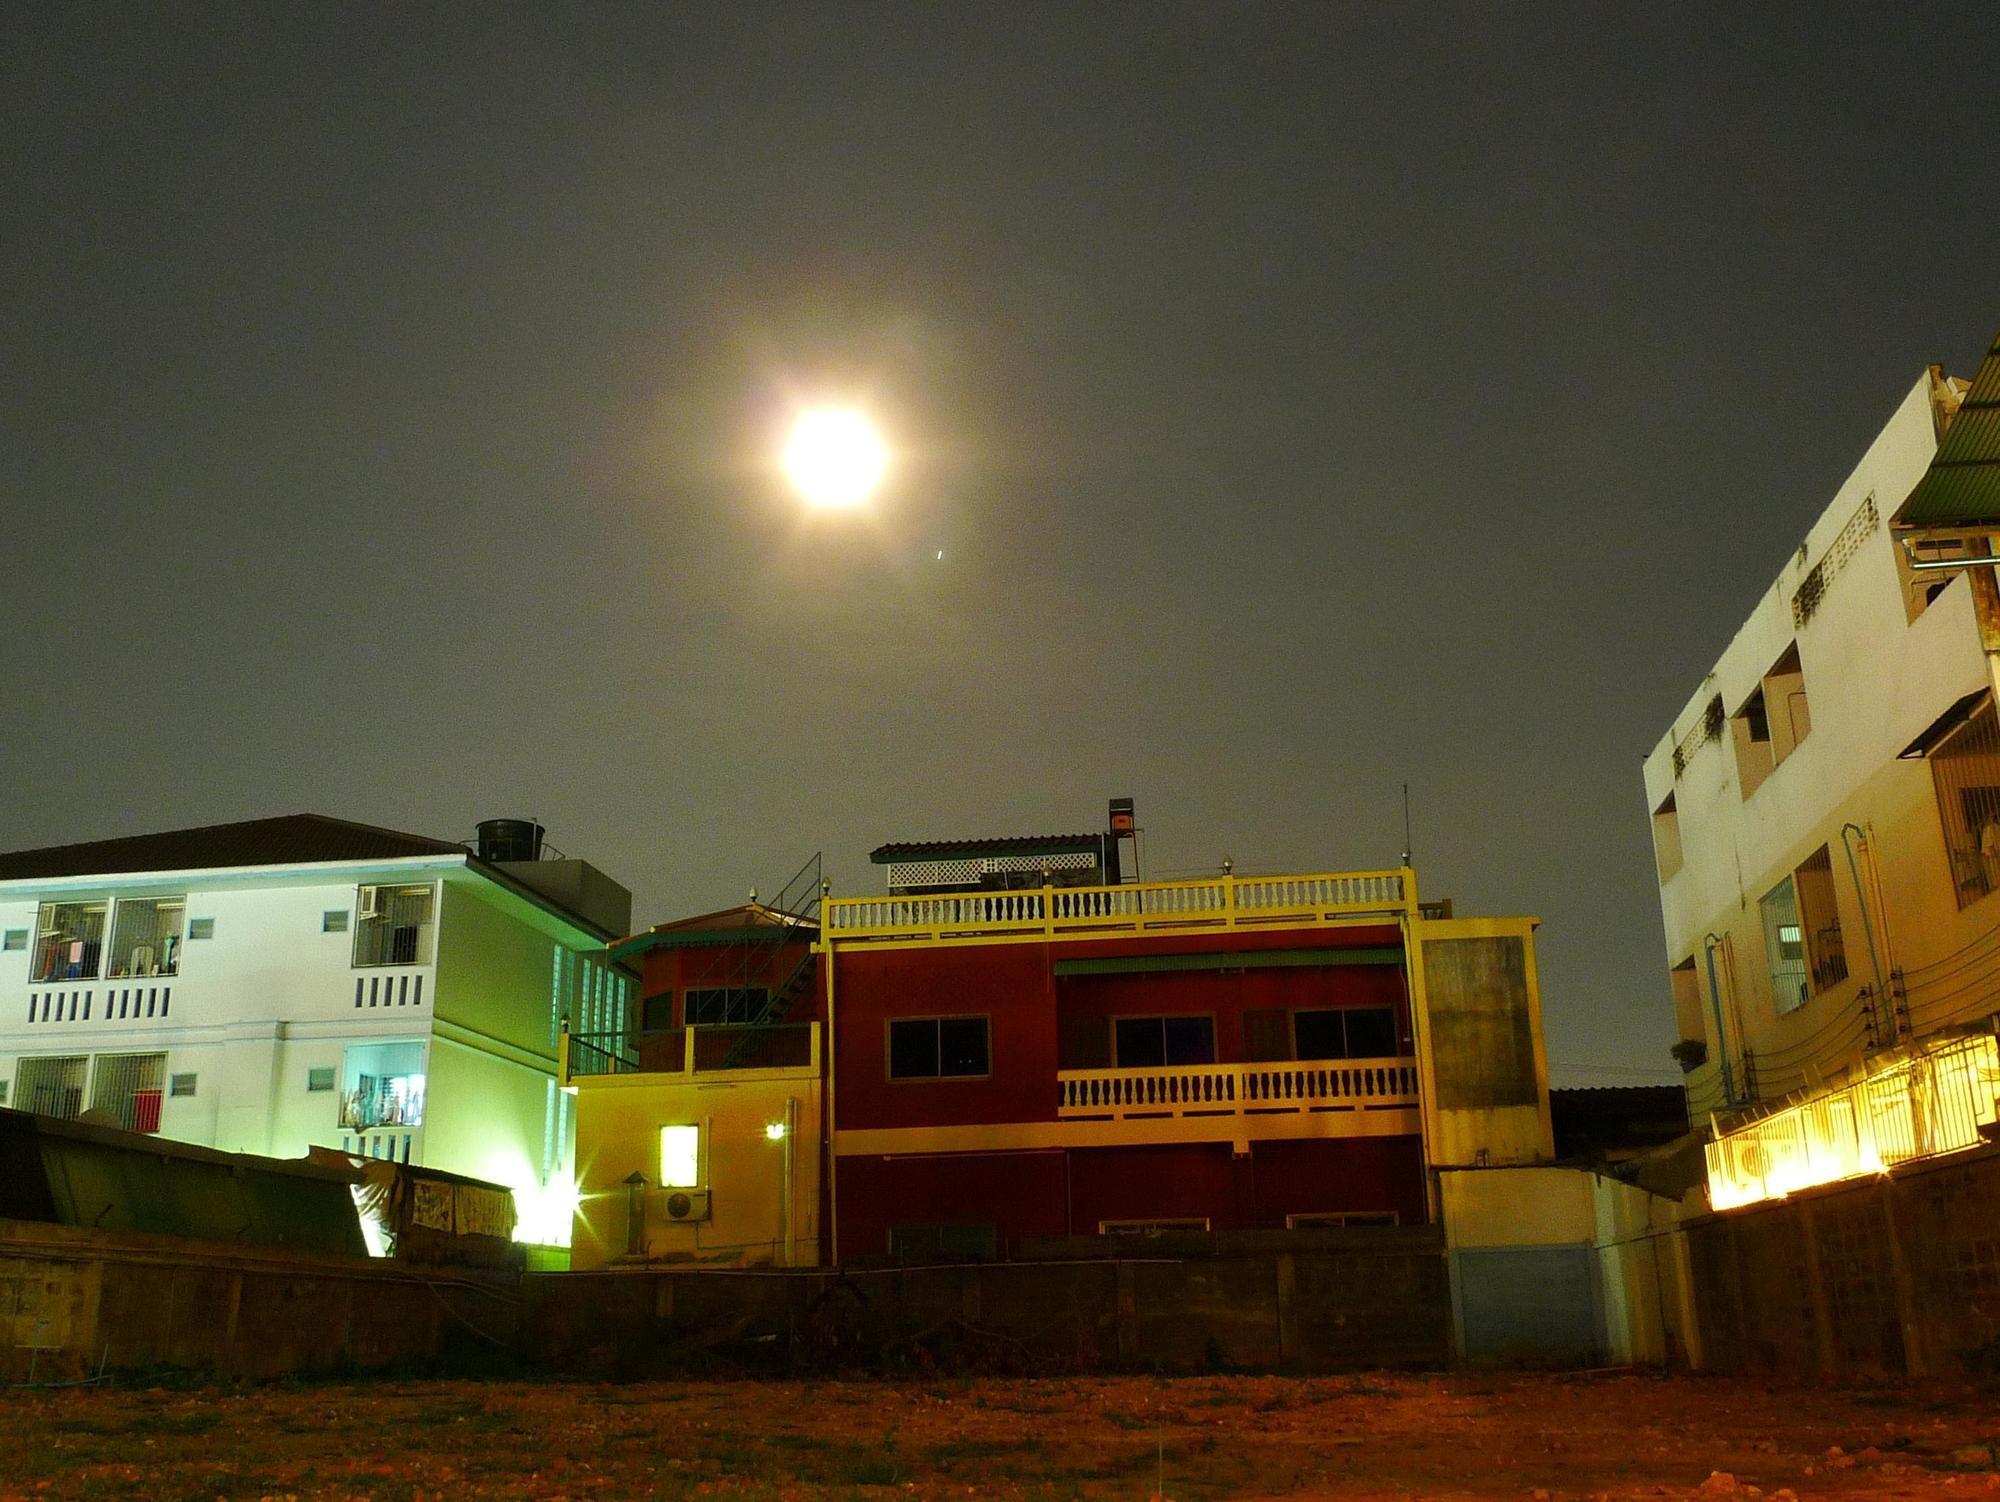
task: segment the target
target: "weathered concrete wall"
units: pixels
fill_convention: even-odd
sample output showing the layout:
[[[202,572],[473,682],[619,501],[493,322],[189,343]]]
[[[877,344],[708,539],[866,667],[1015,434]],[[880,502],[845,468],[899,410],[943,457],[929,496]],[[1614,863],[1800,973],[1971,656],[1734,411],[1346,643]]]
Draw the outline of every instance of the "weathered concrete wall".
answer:
[[[1699,1320],[1703,1365],[1717,1369],[1767,1371],[1794,1377],[1903,1373],[1941,1375],[2000,1371],[2000,1147],[1900,1169],[1893,1175],[1800,1193],[1788,1200],[1704,1217],[1686,1225]]]
[[[515,1335],[513,1279],[422,1275],[394,1263],[304,1254],[152,1235],[0,1220],[0,1377],[20,1381],[33,1363],[38,1381],[79,1375],[104,1363],[117,1370],[168,1364],[252,1377],[472,1358],[488,1360]]]
[[[1200,1369],[1216,1365],[1320,1371],[1385,1366],[1447,1366],[1451,1360],[1450,1298],[1441,1238],[1400,1236],[1378,1250],[1355,1247],[1198,1258],[1158,1257],[869,1270],[776,1272],[648,1269],[530,1275],[524,1280],[523,1347],[530,1360],[555,1370],[630,1375],[685,1371],[706,1361],[735,1366],[846,1365],[882,1370],[963,1362],[1005,1370],[1047,1372],[1124,1368]]]

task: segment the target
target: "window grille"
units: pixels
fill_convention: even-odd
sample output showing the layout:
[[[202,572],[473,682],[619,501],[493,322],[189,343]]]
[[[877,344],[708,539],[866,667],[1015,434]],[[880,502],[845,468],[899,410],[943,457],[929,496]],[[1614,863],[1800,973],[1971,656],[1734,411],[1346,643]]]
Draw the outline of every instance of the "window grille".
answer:
[[[71,1119],[82,1114],[88,1066],[87,1056],[22,1058],[17,1067],[15,1109]]]
[[[108,903],[102,902],[45,903],[40,907],[35,958],[31,978],[37,982],[98,978]]]
[[[108,978],[172,976],[177,974],[185,900],[184,896],[150,899],[120,899],[116,905],[107,971]]]
[[[1674,776],[1679,779],[1699,748],[1722,735],[1727,722],[1727,717],[1720,694],[1712,697],[1704,708],[1701,718],[1686,734],[1676,746],[1672,757]]]
[[[91,1111],[102,1114],[110,1123],[130,1132],[154,1133],[159,1130],[165,1079],[165,1053],[97,1056],[92,1076]]]
[[[1803,1005],[1811,994],[1803,930],[1794,878],[1788,875],[1761,899],[1760,907],[1765,931],[1768,967],[1776,1010],[1782,1015]]]
[[[353,963],[358,966],[430,964],[434,923],[434,888],[429,885],[412,886],[364,886],[359,889]]]
[[[1936,746],[1930,760],[1952,884],[1958,905],[1961,909],[2000,888],[2000,726],[1990,701]]]

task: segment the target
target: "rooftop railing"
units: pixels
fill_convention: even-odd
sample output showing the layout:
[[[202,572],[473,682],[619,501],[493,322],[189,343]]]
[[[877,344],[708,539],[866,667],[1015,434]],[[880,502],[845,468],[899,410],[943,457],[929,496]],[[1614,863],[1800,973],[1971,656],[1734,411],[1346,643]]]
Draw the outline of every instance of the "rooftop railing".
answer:
[[[1321,924],[1368,916],[1396,917],[1416,911],[1415,873],[1403,867],[1397,870],[1262,876],[1225,876],[1201,880],[1113,885],[827,899],[822,912],[822,938],[838,944],[885,940],[944,940],[1007,936],[1091,938],[1124,934]]]
[[[697,1076],[739,1071],[817,1070],[819,1058],[818,1025],[810,1022],[760,1025],[712,1025],[638,1033],[565,1034],[564,1078],[640,1073]]]

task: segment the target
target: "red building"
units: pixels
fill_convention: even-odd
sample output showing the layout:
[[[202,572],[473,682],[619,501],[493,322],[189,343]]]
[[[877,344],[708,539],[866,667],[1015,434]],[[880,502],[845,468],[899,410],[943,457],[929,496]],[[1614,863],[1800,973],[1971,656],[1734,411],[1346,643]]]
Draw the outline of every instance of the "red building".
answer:
[[[764,1060],[779,1033],[808,1034],[822,1078],[817,1239],[822,1260],[1020,1255],[1029,1240],[1175,1229],[1218,1231],[1422,1223],[1436,1219],[1438,1168],[1548,1161],[1552,1154],[1530,919],[1454,919],[1418,903],[1412,870],[1142,881],[1120,879],[1129,805],[1107,834],[883,846],[872,857],[888,871],[887,895],[749,907],[659,927],[615,947],[643,973],[640,1028],[611,1068],[694,1077],[705,1048],[708,1090],[734,1062]]]

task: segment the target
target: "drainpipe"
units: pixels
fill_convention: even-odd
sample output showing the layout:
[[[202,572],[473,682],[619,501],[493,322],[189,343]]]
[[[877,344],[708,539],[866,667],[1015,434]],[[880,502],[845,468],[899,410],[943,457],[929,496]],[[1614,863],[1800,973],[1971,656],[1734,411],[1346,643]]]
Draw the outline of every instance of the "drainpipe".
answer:
[[[1860,880],[1854,846],[1848,838],[1850,832],[1865,844],[1867,834],[1856,823],[1848,822],[1842,826],[1841,833],[1852,880],[1856,890],[1876,986],[1876,994],[1886,1010],[1889,1026],[1890,1042],[1894,1043],[1896,1036],[1896,1024],[1893,999],[1888,995],[1877,953],[1867,895]]]
[[[1732,1106],[1736,1104],[1735,1088],[1729,1058],[1714,957],[1716,947],[1725,941],[1711,931],[1704,939],[1705,957],[1710,985],[1711,1002],[1717,1029],[1718,1054],[1726,1104]]]

